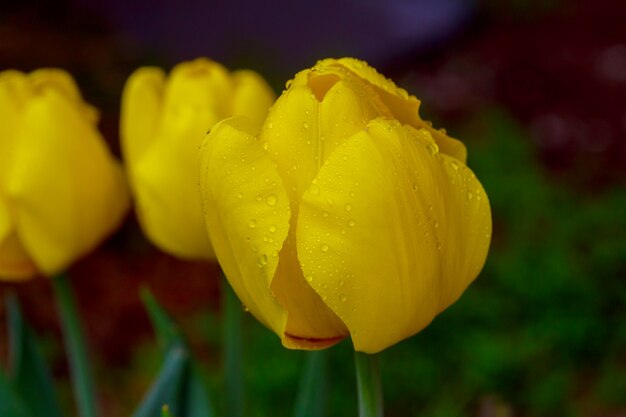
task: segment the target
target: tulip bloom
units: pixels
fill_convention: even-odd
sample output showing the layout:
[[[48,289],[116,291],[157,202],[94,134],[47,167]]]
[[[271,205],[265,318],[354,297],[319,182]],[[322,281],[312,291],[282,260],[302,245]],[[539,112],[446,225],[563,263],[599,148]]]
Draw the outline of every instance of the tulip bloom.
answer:
[[[259,75],[251,71],[238,71],[231,74],[221,64],[205,59],[199,59],[180,64],[173,69],[168,79],[161,69],[151,67],[141,68],[131,75],[123,92],[121,122],[121,136],[124,156],[136,202],[139,220],[144,231],[150,240],[161,249],[180,258],[199,259],[214,259],[214,253],[205,229],[198,186],[198,152],[203,138],[216,122],[233,115],[247,116],[261,125],[275,97],[271,89]]]
[[[234,117],[217,124],[205,140],[201,154],[201,183],[207,226],[217,257],[234,289],[249,311],[280,336],[285,347],[308,349],[325,348],[350,335],[357,352],[376,353],[420,331],[439,313],[456,301],[481,270],[487,254],[491,233],[490,206],[483,188],[466,164],[466,146],[423,121],[418,114],[419,101],[362,62],[347,58],[322,60],[312,68],[298,73],[273,106],[260,132],[246,118]]]
[[[129,206],[129,195],[121,167],[113,158],[97,129],[97,112],[82,100],[78,89],[70,75],[61,70],[43,69],[27,74],[12,70],[0,73],[0,279],[17,280],[30,278],[38,274],[51,275],[61,272],[78,258],[90,251],[118,226]]]

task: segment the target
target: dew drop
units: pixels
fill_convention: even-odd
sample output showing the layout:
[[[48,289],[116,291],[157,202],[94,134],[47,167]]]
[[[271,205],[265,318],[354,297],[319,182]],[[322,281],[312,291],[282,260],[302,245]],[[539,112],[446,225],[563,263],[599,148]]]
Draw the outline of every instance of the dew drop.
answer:
[[[256,226],[256,221],[253,219],[251,219],[248,223],[249,228],[255,228]]]
[[[437,154],[439,150],[437,145],[433,143],[429,143],[428,142],[427,147],[428,150],[431,155],[435,155]]]
[[[459,166],[457,162],[453,160],[451,162],[450,160],[450,165],[454,170],[458,170],[459,168]]]
[[[264,253],[263,255],[259,256],[258,261],[257,259],[258,265],[259,267],[263,267],[263,266],[267,265],[268,261],[267,257]]]
[[[344,280],[340,280],[338,283],[340,287],[343,287],[345,283],[345,282]]]
[[[269,149],[269,141],[268,143],[267,141],[263,143],[263,149],[266,151],[270,150]]]
[[[273,206],[276,204],[277,200],[277,198],[275,194],[271,194],[266,197],[266,201],[267,205],[272,206]]]
[[[275,233],[277,229],[277,226],[273,224],[269,226],[269,230],[271,233]]]
[[[306,122],[303,123],[303,128],[306,129],[310,128],[309,127],[309,124]]]
[[[243,195],[240,191],[237,195],[238,199],[242,199],[243,197]]]
[[[350,203],[346,203],[344,207],[346,211],[351,211],[352,209],[352,205]]]
[[[310,188],[310,193],[313,195],[319,195],[320,193],[320,187],[315,184],[313,184]]]
[[[347,224],[348,224],[349,227],[354,227],[356,222],[355,221],[354,219],[349,219]]]
[[[320,249],[321,249],[322,252],[327,252],[329,250],[329,246],[327,244],[323,244]]]
[[[341,301],[341,302],[345,302],[347,300],[347,296],[345,294],[341,293],[339,296],[339,297]]]
[[[324,217],[328,217],[329,215],[330,214],[326,211],[323,211],[322,216]]]
[[[262,201],[262,197],[261,195],[257,195],[256,200],[257,202],[261,202]]]
[[[439,227],[439,225],[438,221],[435,220],[434,223],[434,227],[437,228]]]
[[[305,278],[307,282],[312,282],[313,280],[313,276],[311,275],[306,276]]]

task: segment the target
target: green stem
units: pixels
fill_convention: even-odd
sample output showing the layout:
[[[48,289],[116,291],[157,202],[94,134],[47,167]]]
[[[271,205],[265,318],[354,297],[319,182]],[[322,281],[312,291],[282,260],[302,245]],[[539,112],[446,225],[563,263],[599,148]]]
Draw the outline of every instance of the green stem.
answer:
[[[305,353],[306,357],[306,367],[300,383],[300,387],[296,401],[294,417],[322,417],[326,415],[326,405],[328,393],[328,385],[327,364],[328,348],[327,350],[311,351]]]
[[[355,351],[355,362],[358,394],[359,410],[359,417],[383,417],[383,399],[378,360],[377,356]]]
[[[223,336],[224,340],[223,347],[224,372],[225,388],[225,402],[224,415],[231,417],[243,417],[244,413],[244,383],[242,363],[242,333],[243,311],[241,303],[224,276],[222,288],[223,316]]]
[[[67,357],[70,369],[74,393],[80,417],[97,417],[94,392],[94,381],[87,354],[87,352],[74,298],[66,277],[65,275],[60,275],[52,279],[55,296],[60,317]]]

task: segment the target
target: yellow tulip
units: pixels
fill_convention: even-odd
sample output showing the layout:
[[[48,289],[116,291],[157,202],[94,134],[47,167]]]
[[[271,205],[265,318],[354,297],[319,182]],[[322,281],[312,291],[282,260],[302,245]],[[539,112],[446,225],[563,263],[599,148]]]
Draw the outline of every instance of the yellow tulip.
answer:
[[[206,138],[201,151],[201,184],[207,227],[218,259],[236,293],[251,313],[280,336],[284,347],[308,349],[325,348],[350,335],[356,350],[374,354],[422,330],[435,316],[456,301],[481,270],[487,254],[491,233],[490,205],[482,187],[466,163],[465,145],[432,127],[418,116],[419,101],[359,60],[345,58],[323,60],[312,68],[298,73],[274,105],[260,131],[244,117],[233,117],[217,124]]]
[[[27,74],[11,70],[0,73],[0,279],[17,280],[30,278],[38,274],[51,275],[61,272],[77,259],[91,250],[118,226],[129,206],[129,195],[121,166],[114,160],[97,128],[97,112],[82,100],[80,93],[71,76],[61,70],[43,69]]]
[[[216,122],[233,115],[241,115],[249,117],[261,125],[275,97],[271,89],[259,75],[247,70],[230,73],[221,65],[207,59],[198,59],[193,61],[182,63],[175,67],[167,79],[163,71],[153,67],[139,68],[129,79],[123,92],[121,122],[121,136],[124,156],[141,226],[150,240],[161,249],[180,258],[197,259],[214,259],[214,254],[204,224],[198,182],[198,151],[203,138]]]

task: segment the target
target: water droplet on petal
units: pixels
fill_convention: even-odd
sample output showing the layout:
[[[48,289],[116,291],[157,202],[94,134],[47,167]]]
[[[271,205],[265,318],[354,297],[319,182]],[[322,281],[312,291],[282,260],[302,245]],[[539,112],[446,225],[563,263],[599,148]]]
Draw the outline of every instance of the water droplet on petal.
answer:
[[[271,194],[266,197],[266,202],[269,206],[273,206],[276,204],[277,200],[277,198],[275,194]]]
[[[276,232],[277,228],[276,225],[270,225],[269,227],[269,231],[272,233]]]
[[[261,268],[266,265],[267,265],[268,261],[267,256],[264,254],[260,256],[257,261],[257,265]]]
[[[355,226],[355,220],[351,219],[349,220],[348,221],[348,226],[353,227]]]
[[[303,123],[303,128],[306,129],[310,128],[309,127],[309,124],[306,122]]]
[[[306,281],[308,282],[312,282],[313,280],[313,276],[309,275],[305,277]]]
[[[341,293],[339,296],[339,297],[341,301],[341,302],[345,302],[347,300],[347,296],[345,294]]]
[[[432,143],[428,143],[426,147],[427,147],[427,149],[431,155],[436,155],[439,151],[438,147],[436,144]]]
[[[320,187],[315,184],[313,184],[310,188],[310,193],[313,195],[319,195],[320,193]]]
[[[344,207],[346,211],[351,211],[352,207],[353,206],[349,203],[346,203]]]
[[[327,244],[323,244],[320,249],[321,249],[322,252],[327,252],[329,250],[329,246]]]
[[[249,228],[255,228],[256,226],[256,221],[253,219],[251,219],[248,223]]]
[[[243,195],[240,191],[237,195],[238,199],[242,199],[243,197]]]

